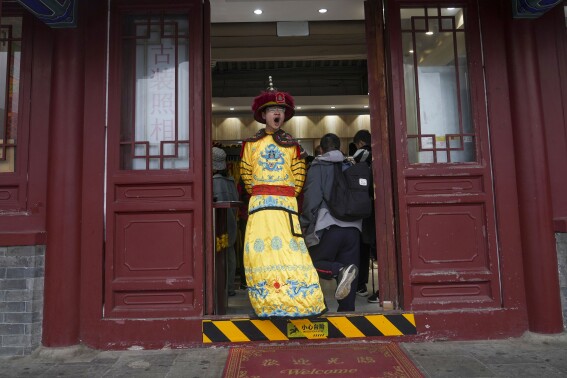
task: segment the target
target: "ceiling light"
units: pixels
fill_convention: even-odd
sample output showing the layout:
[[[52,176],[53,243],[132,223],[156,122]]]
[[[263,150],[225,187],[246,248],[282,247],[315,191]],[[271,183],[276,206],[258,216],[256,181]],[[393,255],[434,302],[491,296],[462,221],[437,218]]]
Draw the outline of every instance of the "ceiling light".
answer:
[[[368,108],[369,106],[368,105],[364,105],[364,108]]]
[[[329,108],[334,109],[335,109],[335,106],[332,106]]]
[[[255,11],[254,9],[254,14],[259,15],[263,13],[264,12],[260,9],[256,9]]]
[[[297,106],[296,109],[301,110],[302,107],[301,106]]]
[[[230,107],[230,108],[228,109],[232,111],[236,109],[234,107]]]
[[[318,12],[322,14],[326,13],[327,11],[327,9],[323,8],[321,10],[320,8]]]
[[[433,35],[434,34],[433,31],[428,31],[424,34],[429,35]]]
[[[448,7],[447,10],[453,10],[456,8],[452,7]]]
[[[408,52],[411,54],[415,53],[414,52],[414,50],[409,50]]]

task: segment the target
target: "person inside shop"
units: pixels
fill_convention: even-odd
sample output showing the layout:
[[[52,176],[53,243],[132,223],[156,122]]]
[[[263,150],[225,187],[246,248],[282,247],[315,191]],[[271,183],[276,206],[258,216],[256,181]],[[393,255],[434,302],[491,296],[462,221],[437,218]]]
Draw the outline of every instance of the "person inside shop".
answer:
[[[351,157],[352,157],[357,150],[358,149],[356,144],[354,142],[350,142],[348,146],[348,156]]]
[[[338,304],[338,312],[355,311],[356,289],[357,283],[356,278],[358,270],[360,247],[360,234],[362,226],[362,219],[351,221],[339,220],[332,215],[324,199],[330,197],[334,176],[334,163],[341,163],[344,170],[349,163],[342,163],[345,159],[343,154],[340,150],[340,140],[337,135],[330,133],[323,136],[320,142],[324,154],[315,158],[307,175],[302,212],[300,219],[302,227],[305,231],[305,240],[317,272],[322,279],[335,279],[337,283],[335,294]]]
[[[308,170],[315,157],[316,156],[308,155],[305,159],[306,165],[306,169]]]
[[[213,198],[215,202],[234,201],[238,201],[239,197],[234,179],[227,174],[226,153],[222,148],[216,147],[212,147],[212,154],[213,184]],[[236,258],[235,245],[237,233],[236,208],[230,208],[227,212],[227,230],[228,234],[227,261],[227,290],[228,296],[232,296],[236,295],[235,288]]]
[[[244,246],[244,264],[249,298],[256,316],[263,318],[279,317],[290,318],[315,317],[327,311],[318,275],[314,267],[303,238],[299,223],[297,197],[303,188],[306,170],[301,147],[296,139],[282,129],[283,124],[293,117],[295,111],[294,100],[290,93],[279,91],[274,87],[270,76],[268,89],[260,93],[253,101],[252,108],[254,119],[265,126],[254,135],[243,142],[240,172],[245,188],[250,194]]]
[[[370,260],[376,261],[377,257],[376,242],[375,220],[374,201],[374,192],[373,185],[369,187],[372,200],[372,214],[368,217],[363,219],[362,224],[361,240],[360,245],[360,272],[358,278],[357,291],[357,295],[364,297],[368,297],[367,301],[371,303],[379,303],[379,292],[373,275],[372,280],[372,293],[369,297],[369,292],[367,286],[369,279]],[[360,130],[353,136],[353,144],[357,147],[353,155],[353,160],[357,163],[366,162],[371,168],[372,164],[371,133],[367,130]]]

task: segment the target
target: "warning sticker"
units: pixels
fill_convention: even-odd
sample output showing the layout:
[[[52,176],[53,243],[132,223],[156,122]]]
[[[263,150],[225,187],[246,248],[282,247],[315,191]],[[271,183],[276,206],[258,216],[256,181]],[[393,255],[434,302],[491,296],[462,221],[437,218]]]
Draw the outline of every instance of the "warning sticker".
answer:
[[[307,320],[292,320],[287,323],[287,337],[291,339],[292,338],[306,338],[310,339],[323,338],[328,338],[328,323],[325,321],[318,322],[314,322]]]

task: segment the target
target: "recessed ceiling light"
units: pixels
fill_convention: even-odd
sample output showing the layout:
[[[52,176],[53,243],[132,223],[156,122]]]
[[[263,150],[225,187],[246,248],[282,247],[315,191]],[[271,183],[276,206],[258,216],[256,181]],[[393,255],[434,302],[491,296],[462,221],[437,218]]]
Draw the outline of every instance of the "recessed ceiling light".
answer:
[[[318,12],[323,14],[327,12],[327,9],[323,8],[321,10],[320,8]]]
[[[369,106],[368,105],[364,105],[364,108],[368,108]]]
[[[230,108],[228,109],[232,111],[236,109],[234,107],[230,107]]]
[[[433,31],[428,31],[424,34],[429,35],[433,35],[434,34]]]
[[[335,106],[332,106],[329,108],[334,109],[335,109]]]
[[[414,50],[409,50],[408,52],[411,54],[415,53],[414,52]]]
[[[448,7],[447,10],[453,10],[456,8],[452,7]]]
[[[254,14],[259,15],[263,13],[264,12],[260,9],[256,9],[255,11],[254,9]]]
[[[300,110],[302,107],[301,106],[297,106],[296,109]]]

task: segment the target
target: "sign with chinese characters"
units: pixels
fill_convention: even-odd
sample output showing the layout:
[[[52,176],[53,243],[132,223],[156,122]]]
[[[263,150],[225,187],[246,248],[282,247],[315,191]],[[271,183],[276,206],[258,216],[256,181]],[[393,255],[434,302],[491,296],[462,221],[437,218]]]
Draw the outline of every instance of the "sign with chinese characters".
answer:
[[[145,18],[140,15],[127,20],[126,31],[135,30],[134,34],[124,34],[123,52],[125,64],[122,87],[125,103],[134,102],[134,115],[130,106],[122,106],[124,125],[121,133],[122,161],[121,166],[126,169],[146,170],[151,169],[187,169],[189,165],[189,65],[188,22],[183,16],[155,17]],[[134,130],[129,129],[127,125],[132,125]]]
[[[345,377],[349,376],[364,377],[422,377],[422,375],[400,348],[394,343],[371,343],[367,344],[357,344],[327,345],[323,344],[309,345],[265,346],[243,347],[231,347],[224,374],[225,378],[260,377],[288,377],[299,376],[322,377]]]
[[[294,338],[306,338],[310,339],[319,338],[327,338],[329,333],[328,327],[328,323],[326,321],[316,322],[307,321],[301,321],[289,322],[287,325],[287,337],[291,339]]]

